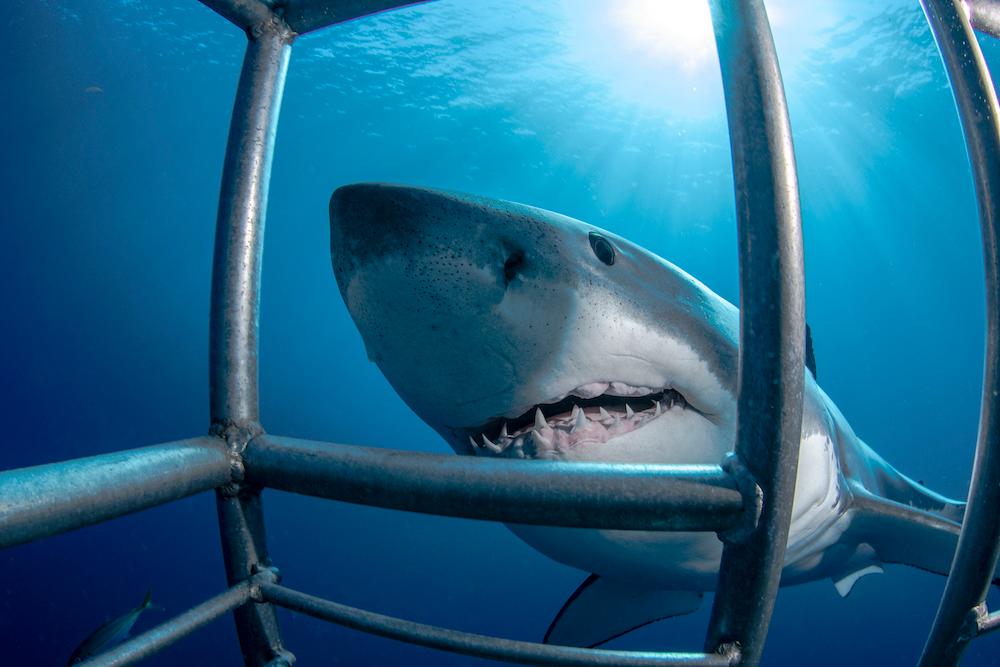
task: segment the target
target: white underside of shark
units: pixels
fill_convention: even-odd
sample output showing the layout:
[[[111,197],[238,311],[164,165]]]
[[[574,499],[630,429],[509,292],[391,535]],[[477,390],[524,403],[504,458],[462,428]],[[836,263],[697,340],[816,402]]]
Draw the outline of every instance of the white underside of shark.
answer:
[[[401,186],[359,185],[338,189],[331,201],[331,241],[334,269],[341,292],[373,359],[406,402],[460,454],[525,459],[678,464],[719,464],[735,440],[738,319],[736,308],[673,265],[615,235],[558,214],[507,202]],[[900,562],[947,574],[964,506],[938,495],[899,473],[862,442],[815,380],[815,365],[805,373],[802,439],[782,584],[829,578],[845,596],[861,576],[882,571],[882,563]],[[560,562],[593,573],[566,603],[545,637],[549,642],[593,646],[654,620],[695,610],[703,592],[715,589],[723,543],[715,533],[618,531],[516,525],[509,528],[534,548]]]

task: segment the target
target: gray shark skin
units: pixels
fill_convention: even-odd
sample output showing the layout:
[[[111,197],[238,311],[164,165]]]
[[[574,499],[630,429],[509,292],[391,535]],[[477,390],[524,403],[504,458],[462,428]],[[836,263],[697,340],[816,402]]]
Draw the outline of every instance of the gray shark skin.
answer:
[[[671,464],[720,464],[735,440],[739,322],[736,308],[674,265],[616,235],[559,214],[519,204],[426,189],[380,184],[359,184],[338,188],[330,201],[332,262],[341,293],[372,359],[405,402],[460,454],[511,458]],[[863,574],[881,571],[881,563],[900,562],[947,574],[964,505],[940,496],[900,474],[857,437],[842,414],[815,381],[814,372],[806,371],[801,445],[792,518],[781,584],[831,578],[843,596]],[[594,574],[567,602],[546,638],[557,643],[595,645],[655,619],[694,610],[702,592],[715,589],[723,543],[715,534],[596,530],[510,525],[522,540],[555,560]],[[609,606],[631,609],[606,622]]]

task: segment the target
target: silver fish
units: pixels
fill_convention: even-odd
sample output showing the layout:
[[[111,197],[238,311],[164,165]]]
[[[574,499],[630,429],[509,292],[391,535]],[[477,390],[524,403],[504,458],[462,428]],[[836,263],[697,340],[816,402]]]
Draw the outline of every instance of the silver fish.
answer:
[[[83,661],[100,654],[114,647],[126,639],[142,612],[153,606],[151,595],[151,591],[147,591],[143,601],[140,605],[126,613],[105,622],[79,644],[70,656],[67,664],[72,665]]]

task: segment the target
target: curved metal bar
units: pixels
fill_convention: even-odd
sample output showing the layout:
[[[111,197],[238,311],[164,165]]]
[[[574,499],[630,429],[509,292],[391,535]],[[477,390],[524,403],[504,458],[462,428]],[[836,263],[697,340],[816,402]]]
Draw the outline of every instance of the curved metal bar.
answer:
[[[796,171],[791,134],[782,82],[769,23],[761,0],[711,0],[711,8],[725,94],[732,152],[740,253],[740,297],[741,337],[736,457],[756,481],[764,494],[759,528],[744,541],[729,541],[725,546],[706,648],[710,652],[723,651],[736,645],[743,646],[743,665],[756,665],[762,654],[783,562],[795,484],[800,439],[804,373],[804,284],[802,239]]]
[[[986,350],[979,433],[965,517],[955,557],[936,617],[919,664],[926,667],[957,664],[968,640],[975,635],[975,609],[985,598],[1000,556],[1000,434],[1000,260],[1000,198],[1000,106],[985,62],[961,2],[954,0],[921,0],[946,68],[957,105],[973,172],[983,238],[986,286]]]
[[[213,270],[210,339],[210,399],[212,431],[226,438],[236,461],[249,439],[262,431],[259,421],[257,352],[261,259],[268,188],[277,124],[293,35],[282,22],[275,20],[260,27],[264,32],[248,32],[249,39],[234,105],[221,186]],[[217,503],[227,577],[230,587],[248,578],[260,567],[269,565],[259,490],[237,484],[218,494]],[[264,604],[239,608],[234,615],[246,665],[257,667],[275,659],[295,660],[282,646],[276,617],[272,606]]]
[[[533,643],[474,634],[404,620],[351,607],[326,600],[271,583],[263,583],[260,587],[263,597],[270,602],[313,617],[354,629],[388,638],[433,648],[477,657],[531,665],[646,667],[694,666],[715,667],[729,667],[736,658],[714,654],[645,652],[590,649]]]
[[[62,462],[0,472],[0,548],[33,541],[170,502],[226,484],[230,478],[231,465],[225,445],[221,439],[208,436]]]
[[[224,592],[190,609],[170,620],[136,636],[108,651],[89,660],[79,663],[79,667],[123,667],[136,664],[169,646],[227,613],[247,603],[251,598],[251,581],[244,581]]]
[[[249,40],[235,100],[221,184],[213,266],[210,332],[210,395],[211,421],[216,428],[259,426],[258,377],[258,331],[261,261],[269,179],[279,113],[293,34],[277,25],[272,25],[273,30]]]
[[[245,453],[246,480],[258,485],[336,500],[417,512],[517,523],[617,529],[665,530],[724,530],[741,521],[743,501],[731,477],[716,466],[671,466],[511,460],[465,457],[343,445],[263,435],[250,442]]]

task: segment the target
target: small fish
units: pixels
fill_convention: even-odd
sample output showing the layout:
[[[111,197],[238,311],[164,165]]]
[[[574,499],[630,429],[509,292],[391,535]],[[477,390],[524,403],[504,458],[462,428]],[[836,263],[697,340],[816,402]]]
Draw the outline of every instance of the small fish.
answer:
[[[91,85],[84,88],[84,93],[92,95],[98,94],[102,94],[104,91],[102,87],[95,85]]]
[[[151,591],[147,591],[143,602],[137,607],[122,615],[107,621],[99,627],[85,639],[81,643],[72,653],[67,664],[72,665],[91,658],[112,648],[126,639],[129,633],[143,611],[153,606],[151,595]]]

